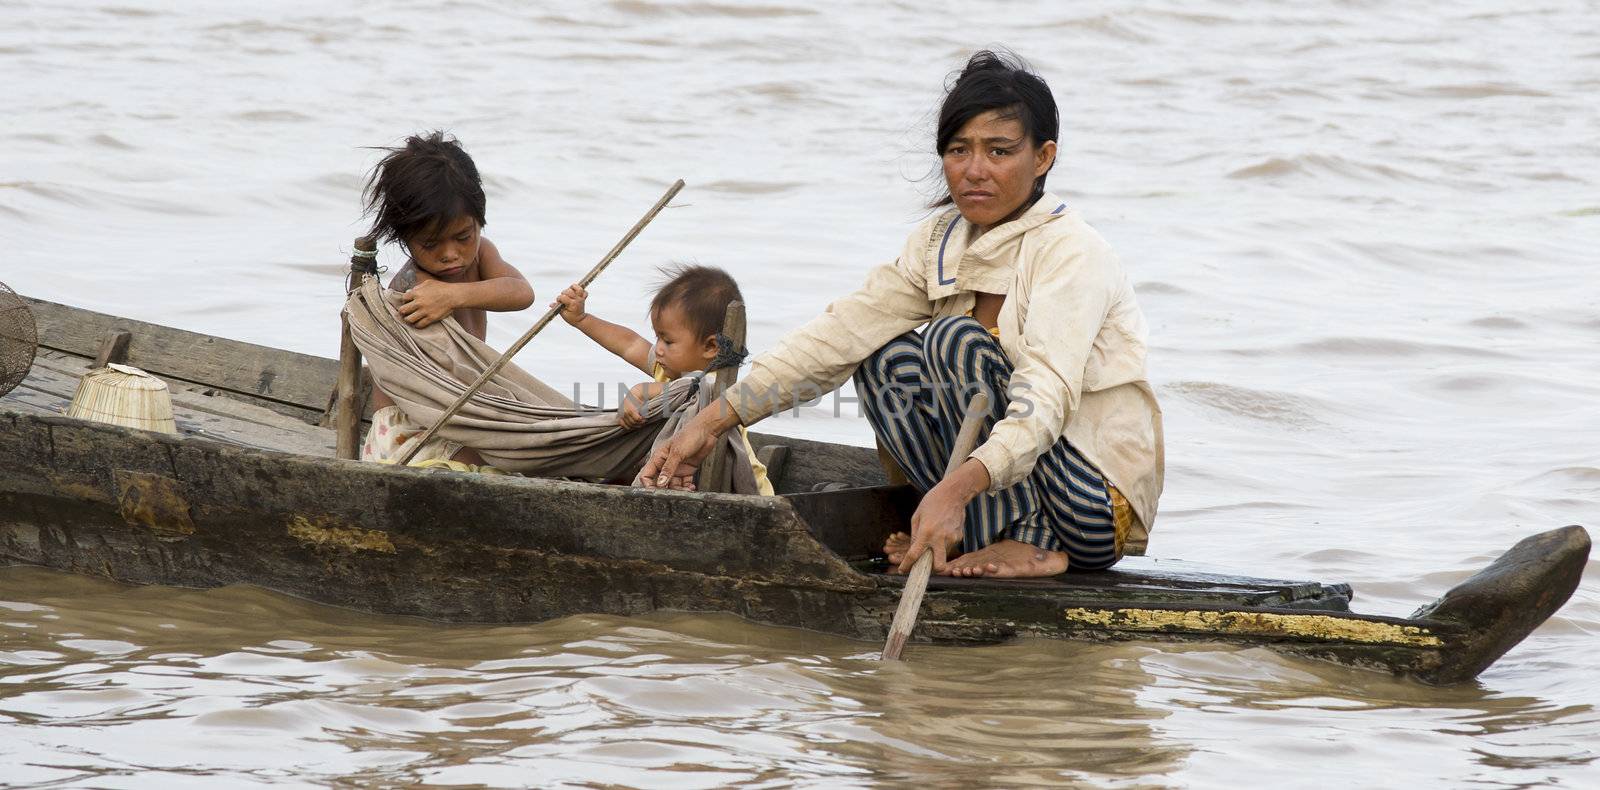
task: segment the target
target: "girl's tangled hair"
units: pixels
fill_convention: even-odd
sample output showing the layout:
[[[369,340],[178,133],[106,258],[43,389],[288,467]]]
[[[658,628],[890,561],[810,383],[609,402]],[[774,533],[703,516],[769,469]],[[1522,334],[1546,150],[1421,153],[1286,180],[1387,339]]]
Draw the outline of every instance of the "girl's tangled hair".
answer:
[[[378,148],[389,153],[371,170],[364,189],[365,216],[373,216],[372,234],[381,242],[395,241],[403,244],[411,240],[430,236],[461,216],[472,216],[481,228],[485,223],[485,198],[479,173],[473,161],[455,138],[434,130],[425,136],[411,136],[398,148]]]

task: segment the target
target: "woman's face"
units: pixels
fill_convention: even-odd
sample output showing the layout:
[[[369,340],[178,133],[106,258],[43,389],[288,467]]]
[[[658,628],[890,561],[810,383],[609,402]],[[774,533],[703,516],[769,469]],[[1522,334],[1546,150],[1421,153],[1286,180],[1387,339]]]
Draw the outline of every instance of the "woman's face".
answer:
[[[1012,117],[1003,117],[1000,110],[990,110],[972,118],[953,136],[941,153],[943,170],[951,196],[963,217],[983,231],[1012,218],[1020,212],[1031,193],[1035,180],[1049,170],[1056,153],[1056,143],[1050,140],[1036,146],[1027,136],[1020,121]]]

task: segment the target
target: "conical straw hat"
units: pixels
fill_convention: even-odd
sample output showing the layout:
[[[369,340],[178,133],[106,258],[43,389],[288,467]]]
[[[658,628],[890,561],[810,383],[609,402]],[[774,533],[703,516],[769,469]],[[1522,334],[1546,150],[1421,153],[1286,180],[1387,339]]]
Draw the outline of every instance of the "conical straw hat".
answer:
[[[168,387],[163,381],[139,368],[113,363],[109,367],[92,370],[81,377],[67,413],[70,417],[171,434],[177,434]]]

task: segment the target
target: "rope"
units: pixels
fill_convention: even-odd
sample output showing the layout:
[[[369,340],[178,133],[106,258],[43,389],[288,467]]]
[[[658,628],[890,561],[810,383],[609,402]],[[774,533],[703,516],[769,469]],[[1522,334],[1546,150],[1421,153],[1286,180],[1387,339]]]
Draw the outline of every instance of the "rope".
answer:
[[[736,347],[734,341],[724,334],[720,333],[716,337],[718,348],[718,353],[707,366],[707,370],[713,371],[728,368],[737,367],[742,364],[748,355],[748,349],[740,347]]]
[[[374,275],[378,273],[378,268],[376,264],[377,249],[367,250],[357,248],[352,251],[351,266],[351,273],[359,275]]]

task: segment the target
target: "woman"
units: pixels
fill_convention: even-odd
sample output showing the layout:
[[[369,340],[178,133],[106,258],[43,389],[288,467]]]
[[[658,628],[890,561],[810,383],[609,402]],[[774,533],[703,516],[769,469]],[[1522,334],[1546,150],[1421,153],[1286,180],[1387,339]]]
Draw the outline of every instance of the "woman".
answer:
[[[879,443],[924,496],[911,521],[911,536],[895,535],[884,548],[903,573],[928,549],[937,573],[960,576],[1028,577],[1110,567],[1129,549],[1142,552],[1162,488],[1163,458],[1160,411],[1145,376],[1145,321],[1118,260],[1101,237],[1043,185],[1057,155],[1058,115],[1049,86],[1014,59],[983,50],[972,57],[951,87],[940,110],[936,144],[949,194],[938,205],[954,205],[914,230],[898,259],[871,272],[864,287],[834,304],[752,363],[751,373],[653,455],[640,474],[649,486],[691,488],[694,471],[722,432],[794,404],[798,392],[831,391],[852,375]],[[941,478],[967,398],[978,387],[991,393],[987,438],[951,475]]]

